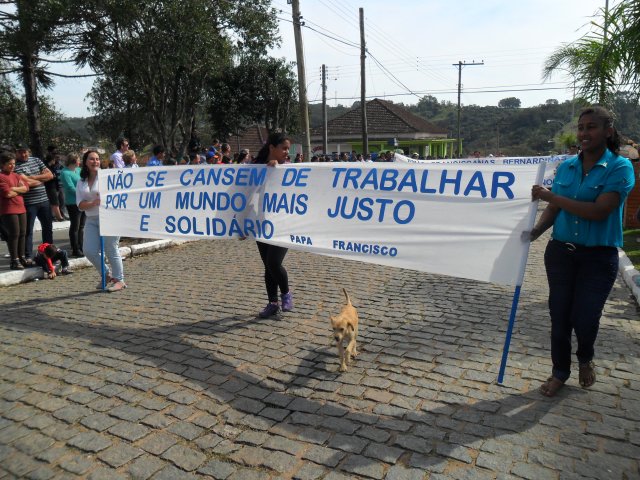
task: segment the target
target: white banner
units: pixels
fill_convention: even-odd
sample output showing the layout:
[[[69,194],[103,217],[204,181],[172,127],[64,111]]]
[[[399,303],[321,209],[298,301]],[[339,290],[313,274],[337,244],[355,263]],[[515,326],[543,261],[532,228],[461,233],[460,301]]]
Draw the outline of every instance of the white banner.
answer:
[[[394,162],[419,164],[424,163],[431,164],[435,163],[454,164],[475,164],[498,165],[511,165],[515,166],[528,165],[534,165],[542,163],[546,163],[544,178],[542,183],[546,188],[551,188],[557,167],[564,160],[571,157],[571,155],[539,156],[540,157],[492,157],[457,159],[437,159],[431,160],[415,159],[396,153],[394,156]]]
[[[530,229],[536,216],[535,203],[531,201],[531,186],[542,179],[543,164],[524,165],[518,168],[488,164],[319,163],[313,164],[280,165],[274,168],[257,165],[216,165],[153,167],[117,170],[101,170],[99,174],[101,234],[145,238],[200,239],[251,237],[264,242],[311,252],[384,265],[511,285],[521,283],[529,243],[521,241],[521,232]]]

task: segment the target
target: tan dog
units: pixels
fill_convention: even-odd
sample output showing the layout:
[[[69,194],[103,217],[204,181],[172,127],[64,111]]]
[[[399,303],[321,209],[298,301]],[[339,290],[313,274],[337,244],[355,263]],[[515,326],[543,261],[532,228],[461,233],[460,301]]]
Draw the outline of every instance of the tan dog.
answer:
[[[358,332],[358,314],[356,309],[352,304],[346,289],[343,288],[347,303],[338,315],[330,317],[332,328],[337,345],[340,358],[340,371],[343,372],[347,370],[347,366],[351,363],[351,358],[357,356],[356,343],[356,339]],[[345,338],[348,342],[346,348],[342,345]]]

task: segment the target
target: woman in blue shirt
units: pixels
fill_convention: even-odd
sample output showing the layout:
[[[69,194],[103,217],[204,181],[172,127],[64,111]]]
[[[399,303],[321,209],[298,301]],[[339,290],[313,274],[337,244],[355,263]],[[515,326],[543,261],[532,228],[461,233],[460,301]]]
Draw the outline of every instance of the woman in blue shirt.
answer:
[[[80,211],[76,203],[76,186],[80,178],[79,156],[74,153],[67,154],[66,167],[60,173],[60,183],[63,189],[66,206],[70,221],[69,234],[70,244],[72,248],[72,257],[84,257],[82,249],[83,244],[84,228],[86,217],[85,213]]]
[[[633,168],[630,161],[615,154],[619,147],[619,137],[613,125],[613,117],[605,108],[587,107],[579,116],[577,136],[582,153],[565,161],[558,167],[551,191],[537,184],[532,187],[532,200],[545,200],[548,204],[530,235],[532,241],[553,226],[552,237],[545,250],[545,264],[549,287],[549,308],[551,320],[551,354],[553,367],[552,374],[540,388],[542,395],[553,397],[569,378],[571,371],[571,347],[572,331],[575,331],[578,347],[576,353],[579,364],[579,384],[585,388],[591,387],[597,378],[593,361],[595,341],[603,308],[617,276],[618,266],[618,247],[622,246],[622,219],[624,202],[635,182]]]

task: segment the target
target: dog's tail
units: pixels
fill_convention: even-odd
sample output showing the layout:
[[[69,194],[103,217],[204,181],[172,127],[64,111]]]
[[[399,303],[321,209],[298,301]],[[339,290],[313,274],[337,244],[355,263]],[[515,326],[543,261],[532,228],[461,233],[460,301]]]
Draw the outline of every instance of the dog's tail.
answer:
[[[352,305],[349,295],[344,287],[343,289],[342,289],[347,301],[348,306],[349,305]]]

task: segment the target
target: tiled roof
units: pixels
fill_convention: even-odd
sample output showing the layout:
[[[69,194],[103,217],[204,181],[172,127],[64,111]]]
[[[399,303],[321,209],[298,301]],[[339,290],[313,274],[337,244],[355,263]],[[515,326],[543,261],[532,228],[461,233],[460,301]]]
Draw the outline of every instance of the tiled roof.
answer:
[[[367,120],[369,136],[395,134],[432,134],[437,137],[449,132],[393,103],[379,99],[375,99],[367,102]],[[328,122],[328,136],[333,138],[359,136],[362,132],[361,109],[359,106]],[[311,136],[322,135],[322,128],[317,128],[312,131]]]
[[[267,140],[269,133],[265,127],[255,124],[243,130],[239,135],[232,135],[225,141],[230,145],[232,153],[239,153],[240,150],[249,148],[251,155],[255,156]]]

